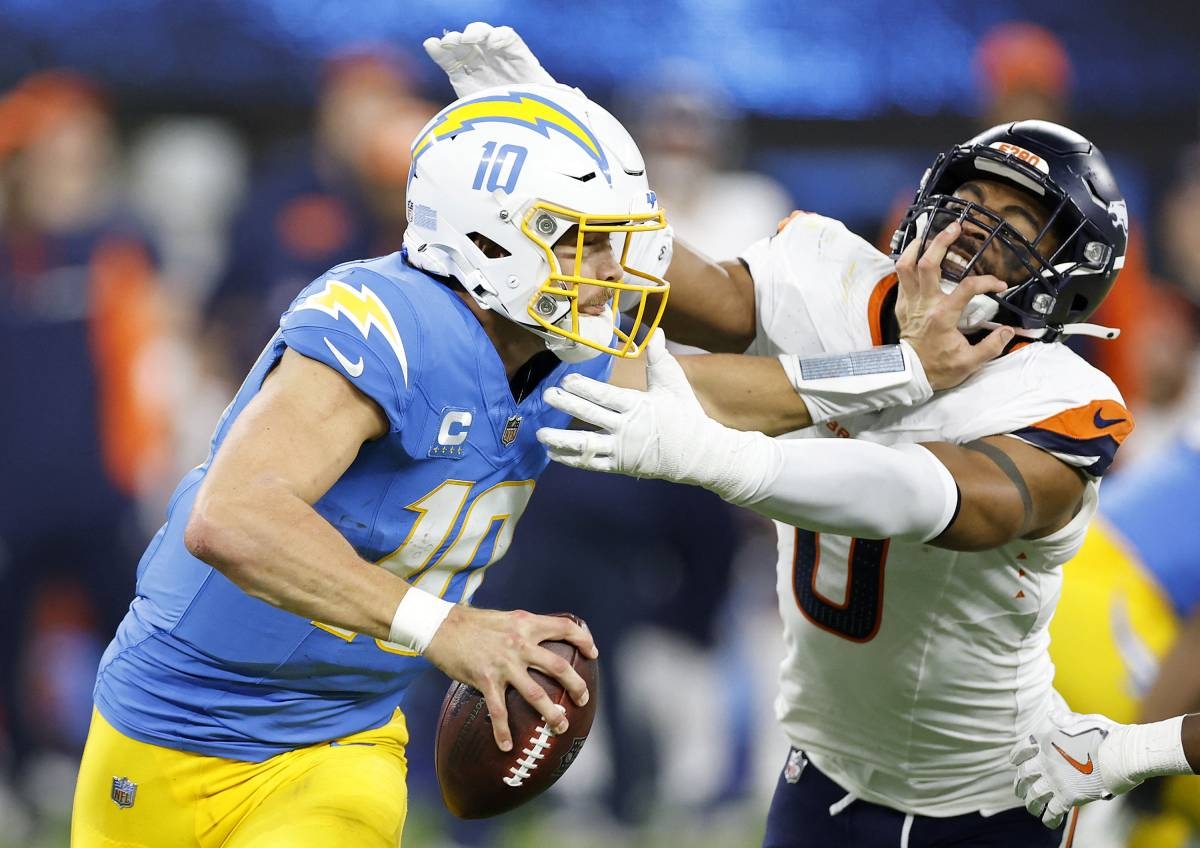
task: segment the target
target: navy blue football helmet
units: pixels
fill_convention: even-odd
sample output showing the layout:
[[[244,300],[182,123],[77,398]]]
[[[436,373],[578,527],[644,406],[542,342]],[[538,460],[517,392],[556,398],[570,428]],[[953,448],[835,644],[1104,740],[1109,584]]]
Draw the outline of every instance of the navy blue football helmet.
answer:
[[[1010,289],[993,297],[1000,306],[994,321],[1029,330],[1044,330],[1044,341],[1059,337],[1064,325],[1085,321],[1106,296],[1124,262],[1128,238],[1128,220],[1125,201],[1104,158],[1096,146],[1069,128],[1045,121],[1024,121],[996,126],[938,156],[924,178],[891,243],[892,254],[896,257],[915,239],[922,239],[921,252],[931,237],[957,219],[983,233],[982,242],[964,269],[945,262],[942,276],[955,282],[970,274],[986,249],[994,243],[1011,253],[1027,273],[1023,279],[1006,280]],[[952,194],[970,180],[994,180],[1016,187],[1036,198],[1047,214],[1043,228],[1030,240],[992,210]]]

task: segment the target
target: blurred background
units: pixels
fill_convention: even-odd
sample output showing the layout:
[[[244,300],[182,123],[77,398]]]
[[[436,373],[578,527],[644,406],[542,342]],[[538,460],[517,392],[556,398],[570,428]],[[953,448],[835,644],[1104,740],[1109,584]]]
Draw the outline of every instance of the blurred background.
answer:
[[[837,218],[881,245],[937,152],[998,121],[1038,116],[1068,123],[1102,146],[1129,201],[1134,243],[1116,289],[1094,320],[1124,329],[1120,340],[1080,348],[1118,382],[1138,420],[1114,479],[1197,455],[1200,390],[1200,19],[1192,2],[1092,0],[959,2],[756,0],[615,0],[587,7],[534,0],[371,2],[364,0],[71,0],[0,0],[0,639],[0,846],[65,846],[76,762],[86,732],[96,662],[132,596],[134,568],[181,473],[204,459],[211,428],[296,291],[333,264],[400,248],[409,142],[422,124],[454,95],[420,42],[478,19],[516,27],[552,74],[612,108],[637,137],[677,235],[717,258],[731,258],[796,207]],[[697,490],[576,474],[555,466],[543,478],[504,566],[492,571],[477,604],[579,613],[592,625],[605,656],[601,715],[591,743],[551,794],[502,820],[466,826],[444,814],[431,768],[433,722],[447,681],[431,674],[406,703],[413,732],[408,846],[757,846],[772,786],[788,751],[770,711],[780,647],[772,530]],[[1180,628],[1200,595],[1177,589],[1200,572],[1187,557],[1163,590]],[[1181,479],[1175,529],[1200,526],[1200,471]],[[1152,657],[1129,708],[1155,681]],[[1194,826],[1184,822],[1168,844],[1185,845]]]

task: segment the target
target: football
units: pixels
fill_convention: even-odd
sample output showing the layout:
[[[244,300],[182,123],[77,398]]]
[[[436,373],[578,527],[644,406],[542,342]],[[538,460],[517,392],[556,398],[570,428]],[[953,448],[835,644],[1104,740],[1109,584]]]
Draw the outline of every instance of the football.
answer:
[[[450,686],[439,716],[435,744],[436,773],[445,805],[454,815],[466,819],[484,818],[507,812],[539,795],[558,780],[578,755],[591,729],[598,701],[598,662],[582,655],[573,644],[560,641],[546,641],[542,645],[570,662],[589,688],[588,705],[579,708],[557,681],[534,669],[530,673],[554,701],[565,708],[570,727],[561,737],[552,734],[536,711],[511,686],[505,694],[514,749],[505,753],[496,746],[486,702],[479,691],[457,681]],[[564,614],[581,624],[578,616]]]

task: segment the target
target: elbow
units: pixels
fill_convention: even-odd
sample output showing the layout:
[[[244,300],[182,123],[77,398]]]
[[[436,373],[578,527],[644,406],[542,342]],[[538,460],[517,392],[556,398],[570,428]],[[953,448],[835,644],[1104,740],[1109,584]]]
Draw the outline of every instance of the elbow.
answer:
[[[194,508],[184,531],[184,544],[189,554],[207,563],[211,563],[216,557],[216,551],[218,547],[218,538],[220,531],[215,522],[205,512],[198,508]]]
[[[209,565],[220,568],[232,561],[233,538],[237,534],[228,511],[210,498],[201,498],[197,499],[184,531],[184,545],[188,552],[193,556]]]
[[[198,499],[184,531],[184,546],[190,554],[216,570],[248,594],[270,601],[258,591],[253,571],[247,567],[250,561],[246,533],[237,525],[234,517],[239,513],[235,510],[209,501],[203,503]]]

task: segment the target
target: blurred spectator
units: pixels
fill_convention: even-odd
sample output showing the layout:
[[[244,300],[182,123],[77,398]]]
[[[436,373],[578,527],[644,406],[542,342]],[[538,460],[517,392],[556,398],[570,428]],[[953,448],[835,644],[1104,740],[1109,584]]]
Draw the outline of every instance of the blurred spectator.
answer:
[[[1146,340],[1145,365],[1156,392],[1155,405],[1151,413],[1143,412],[1137,426],[1144,431],[1143,446],[1147,451],[1164,446],[1179,430],[1195,421],[1200,414],[1200,144],[1182,155],[1177,178],[1164,200],[1160,220],[1160,242],[1167,272],[1176,285],[1176,298],[1170,307],[1149,318],[1155,329],[1154,335]]]
[[[0,694],[10,756],[10,776],[19,779],[41,752],[58,751],[77,757],[90,717],[91,691],[85,681],[125,607],[131,589],[139,539],[135,507],[138,494],[154,486],[165,465],[169,434],[162,360],[163,312],[151,248],[124,207],[116,179],[120,172],[116,135],[105,102],[86,80],[63,71],[32,75],[0,99],[0,392],[14,404],[0,423],[0,640]]]
[[[1144,239],[1132,232],[1130,252],[1118,284],[1097,314],[1100,320],[1122,327],[1123,334],[1114,350],[1125,357],[1112,362],[1109,372],[1125,392],[1137,421],[1137,437],[1129,441],[1133,449],[1125,462],[1163,450],[1200,412],[1200,246],[1200,146],[1182,156],[1177,178],[1165,197],[1159,221],[1159,235],[1168,281],[1152,278],[1146,268]]]
[[[240,377],[277,327],[278,316],[301,288],[329,268],[346,261],[398,251],[405,223],[404,200],[410,140],[437,108],[414,94],[400,55],[366,50],[343,54],[327,62],[318,99],[313,139],[290,141],[269,153],[233,226],[229,260],[210,305],[209,350],[225,353],[228,382]]]
[[[1068,103],[1073,74],[1070,59],[1060,40],[1047,29],[1027,21],[1012,21],[998,25],[985,34],[976,49],[974,60],[982,93],[985,99],[981,121],[988,127],[1009,121],[1037,118],[1064,124],[1068,113]]]
[[[741,117],[716,81],[698,66],[679,60],[661,65],[654,74],[618,97],[618,108],[644,154],[650,183],[657,193],[677,236],[710,256],[729,259],[755,241],[774,232],[777,222],[791,211],[791,201],[786,191],[768,175],[737,169],[742,130]]]

